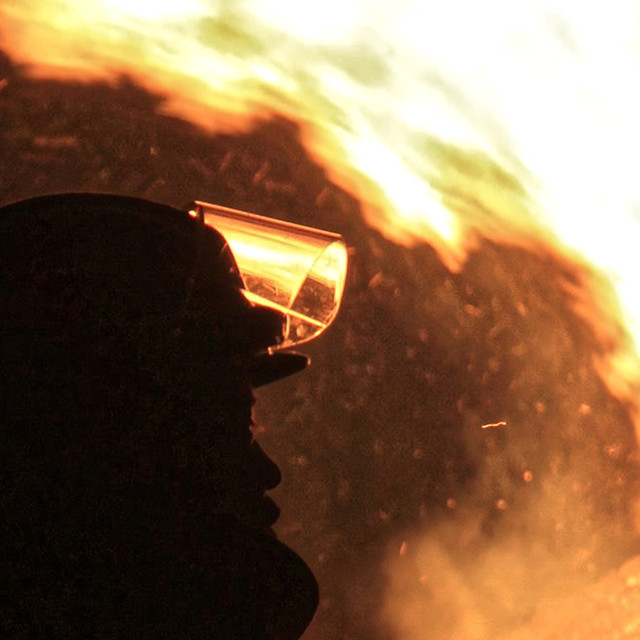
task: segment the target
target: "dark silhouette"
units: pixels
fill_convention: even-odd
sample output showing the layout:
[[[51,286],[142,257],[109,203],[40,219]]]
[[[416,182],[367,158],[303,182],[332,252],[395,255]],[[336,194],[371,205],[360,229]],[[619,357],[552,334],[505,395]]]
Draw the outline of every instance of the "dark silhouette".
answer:
[[[37,198],[0,209],[3,374],[1,463],[2,589],[0,596],[0,635],[5,638],[298,638],[311,620],[317,604],[317,585],[306,564],[270,531],[280,512],[265,492],[280,483],[280,471],[251,437],[253,388],[303,369],[307,361],[302,355],[267,352],[281,335],[283,318],[271,310],[249,304],[240,291],[241,281],[223,237],[183,212],[161,205],[125,197],[80,194]]]

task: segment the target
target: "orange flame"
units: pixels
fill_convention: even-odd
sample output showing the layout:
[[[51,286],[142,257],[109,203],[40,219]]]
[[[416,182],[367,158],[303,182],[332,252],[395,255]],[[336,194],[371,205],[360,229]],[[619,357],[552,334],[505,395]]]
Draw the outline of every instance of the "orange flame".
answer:
[[[619,11],[611,30],[600,29],[597,10],[572,12],[570,4],[549,14],[541,1],[514,12],[496,0],[480,11],[473,2],[459,0],[433,12],[412,0],[394,4],[392,12],[383,2],[344,2],[314,10],[285,0],[214,6],[205,0],[188,0],[179,3],[112,0],[64,1],[52,6],[38,0],[22,0],[0,8],[4,45],[35,74],[105,79],[125,74],[169,97],[166,109],[210,128],[240,130],[271,111],[289,115],[302,124],[307,146],[340,184],[355,192],[365,204],[369,222],[395,241],[410,243],[426,239],[436,246],[451,269],[460,266],[476,233],[527,244],[538,237],[605,273],[620,298],[625,327],[635,334],[640,326],[640,300],[633,280],[639,224],[633,209],[640,200],[627,158],[640,140],[636,116],[640,99],[618,77],[632,77],[632,16]],[[620,379],[638,378],[638,368],[628,356]],[[475,27],[470,31],[461,26],[459,15]],[[611,67],[621,73],[605,75]]]

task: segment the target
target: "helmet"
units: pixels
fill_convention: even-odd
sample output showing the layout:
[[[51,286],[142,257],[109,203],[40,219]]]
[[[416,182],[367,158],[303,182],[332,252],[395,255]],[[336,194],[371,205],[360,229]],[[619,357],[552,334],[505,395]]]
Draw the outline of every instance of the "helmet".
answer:
[[[139,323],[163,325],[179,323],[181,318],[206,317],[215,338],[224,341],[229,349],[250,351],[249,375],[255,388],[306,368],[308,357],[285,349],[315,337],[335,318],[343,292],[346,269],[346,250],[339,236],[197,201],[182,210],[136,198],[112,195],[83,193],[54,195],[29,199],[0,208],[0,248],[3,258],[2,281],[7,297],[4,323],[11,331],[43,331],[46,327],[67,328],[67,332]]]

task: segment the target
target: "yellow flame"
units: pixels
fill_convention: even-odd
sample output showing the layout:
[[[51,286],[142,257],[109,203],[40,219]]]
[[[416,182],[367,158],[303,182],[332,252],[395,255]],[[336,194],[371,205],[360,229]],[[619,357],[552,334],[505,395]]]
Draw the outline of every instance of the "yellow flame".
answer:
[[[343,0],[312,4],[283,0],[245,0],[233,3],[210,0],[62,0],[54,5],[36,0],[18,0],[0,7],[0,32],[11,54],[38,74],[112,78],[123,72],[169,97],[167,109],[209,127],[244,128],[267,111],[292,116],[302,124],[306,144],[334,179],[354,190],[364,203],[367,219],[389,238],[401,242],[431,241],[451,268],[459,268],[476,233],[531,246],[531,238],[543,238],[574,259],[593,266],[613,287],[630,341],[601,364],[604,377],[618,394],[633,398],[640,378],[640,289],[636,282],[640,228],[640,187],[637,178],[637,150],[640,146],[640,94],[634,81],[639,71],[640,3],[619,2],[614,11],[601,3],[537,0],[523,2],[455,0],[435,6],[416,0]],[[616,301],[597,318],[585,306],[585,313],[611,338],[620,322]]]

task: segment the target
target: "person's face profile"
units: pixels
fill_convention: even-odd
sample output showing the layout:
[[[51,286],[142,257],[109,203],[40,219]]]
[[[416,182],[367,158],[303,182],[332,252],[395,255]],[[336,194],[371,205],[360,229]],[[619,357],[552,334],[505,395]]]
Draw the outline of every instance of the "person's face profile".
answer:
[[[220,488],[220,512],[235,516],[243,524],[262,530],[268,530],[277,522],[280,510],[266,492],[278,486],[281,480],[280,469],[262,448],[255,436],[255,426],[253,420],[253,407],[256,401],[248,383],[242,386],[231,400],[224,404],[231,411],[225,420],[229,429],[228,434],[229,438],[219,451],[218,462],[218,475],[216,482]]]
[[[177,471],[176,484],[181,494],[179,501],[192,515],[211,516],[231,516],[246,526],[268,532],[279,517],[280,510],[266,493],[280,484],[281,474],[277,465],[263,450],[256,438],[253,417],[255,398],[247,370],[251,362],[251,356],[226,360],[223,367],[203,349],[189,353],[189,348],[182,351],[190,366],[182,366],[184,389],[176,391],[172,405],[181,405],[180,413],[166,416],[163,421],[170,431],[171,460]],[[163,424],[153,428],[163,429]]]

